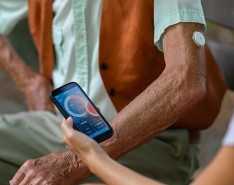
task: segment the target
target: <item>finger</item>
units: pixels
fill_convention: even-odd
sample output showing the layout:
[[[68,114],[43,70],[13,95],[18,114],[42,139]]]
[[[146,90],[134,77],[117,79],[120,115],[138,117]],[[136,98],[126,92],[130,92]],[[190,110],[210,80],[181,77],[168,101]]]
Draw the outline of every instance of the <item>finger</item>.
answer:
[[[78,135],[77,137],[78,132],[73,129],[73,122],[72,118],[69,117],[67,120],[64,119],[61,126],[62,128],[63,135],[65,144],[67,145],[71,145],[71,143],[75,142],[76,138],[80,136]]]
[[[66,141],[65,135],[63,133],[63,142],[66,146],[68,143]]]
[[[73,128],[73,122],[72,118],[69,117],[66,121],[66,119],[64,119],[61,125],[62,130],[64,135],[66,136],[70,133],[74,131]]]
[[[21,171],[18,171],[10,182],[10,185],[13,184],[11,185],[16,184],[20,184],[23,180],[25,176],[25,173],[21,173]]]
[[[73,121],[71,117],[67,118],[69,119],[63,121],[62,126],[63,133],[64,137],[64,141],[68,146],[73,147],[74,145],[85,146],[87,145],[84,143],[86,143],[90,140],[91,140],[90,138],[81,132],[78,132],[73,129]]]
[[[68,126],[72,127],[73,125],[73,120],[70,116],[66,121],[68,122],[66,122]]]
[[[32,180],[34,179],[32,179],[27,176],[27,177],[24,178],[19,185],[29,185],[34,184],[36,183],[32,183]]]

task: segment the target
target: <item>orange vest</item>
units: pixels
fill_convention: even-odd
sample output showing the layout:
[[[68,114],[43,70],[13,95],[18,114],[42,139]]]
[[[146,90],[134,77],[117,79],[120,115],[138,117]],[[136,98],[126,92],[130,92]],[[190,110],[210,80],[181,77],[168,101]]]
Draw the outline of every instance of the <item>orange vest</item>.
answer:
[[[29,20],[29,28],[36,48],[37,48],[40,66],[40,73],[46,77],[51,80],[52,78],[52,72],[54,65],[54,54],[52,40],[52,19],[53,15],[52,8],[52,0],[28,0],[28,4],[29,10],[28,14]]]
[[[118,112],[137,96],[161,74],[165,67],[165,63],[163,53],[159,52],[153,41],[154,29],[154,0],[127,0],[123,1],[109,0],[103,0],[103,6],[101,23],[99,56],[100,72],[106,89]],[[186,128],[190,130],[199,130],[209,127],[213,122],[219,111],[222,99],[226,89],[226,85],[223,77],[208,47],[206,47],[207,90],[207,94],[204,100],[186,112],[172,127]],[[34,40],[38,49],[40,58],[41,73],[47,77],[51,78],[53,62],[53,52],[51,32],[52,18],[52,0],[29,0],[29,12],[30,28],[33,33]],[[38,22],[37,16],[40,18]],[[46,58],[45,56],[51,56]]]

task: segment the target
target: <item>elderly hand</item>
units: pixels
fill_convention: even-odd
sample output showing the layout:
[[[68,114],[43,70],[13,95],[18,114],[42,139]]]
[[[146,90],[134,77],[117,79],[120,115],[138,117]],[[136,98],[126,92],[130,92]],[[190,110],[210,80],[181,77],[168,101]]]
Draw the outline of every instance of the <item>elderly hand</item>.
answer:
[[[49,111],[53,113],[55,113],[55,109],[49,97],[49,95],[52,89],[53,89],[52,84],[50,81],[43,76],[37,74],[34,78],[28,79],[26,84],[23,89],[23,93],[25,94],[26,102],[27,100],[28,107],[30,111],[43,110]]]
[[[63,134],[64,136],[64,141],[67,145],[69,149],[77,155],[83,162],[89,166],[89,165],[94,159],[102,157],[107,157],[107,153],[98,145],[98,143],[84,134],[80,132],[73,129],[73,122],[72,118],[68,118],[66,121],[65,118],[61,125]]]
[[[10,182],[10,185],[29,185],[31,184],[36,185],[40,185],[44,184],[49,185],[68,185],[76,184],[79,180],[80,177],[77,174],[77,169],[80,168],[80,164],[77,159],[76,155],[70,152],[65,152],[67,153],[53,153],[49,155],[39,158],[40,159],[30,160],[26,161],[18,171]]]
[[[45,77],[35,72],[32,68],[28,66],[24,60],[18,55],[17,54],[14,49],[8,41],[9,40],[5,37],[0,35],[0,68],[4,70],[6,73],[14,82],[19,89],[25,96],[28,107],[30,111],[42,110],[46,110],[54,113],[55,109],[52,103],[49,98],[49,94],[53,87],[52,88],[52,83]]]

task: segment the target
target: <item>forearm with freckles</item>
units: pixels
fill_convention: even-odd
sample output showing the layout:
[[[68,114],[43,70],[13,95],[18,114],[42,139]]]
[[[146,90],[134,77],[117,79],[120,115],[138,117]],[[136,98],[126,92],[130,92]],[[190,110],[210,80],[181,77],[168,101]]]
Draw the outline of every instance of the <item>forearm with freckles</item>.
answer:
[[[34,77],[36,73],[29,67],[25,64],[23,60],[19,57],[12,47],[10,43],[8,41],[6,37],[0,36],[0,66],[12,79],[19,88],[20,90],[24,91],[24,88],[28,81]]]

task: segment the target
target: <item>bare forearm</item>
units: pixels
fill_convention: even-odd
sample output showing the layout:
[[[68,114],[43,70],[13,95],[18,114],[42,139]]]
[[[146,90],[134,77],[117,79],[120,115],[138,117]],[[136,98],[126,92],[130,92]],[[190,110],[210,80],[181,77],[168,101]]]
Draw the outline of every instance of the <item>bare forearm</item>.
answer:
[[[33,111],[38,110],[46,110],[51,112],[55,112],[55,111],[54,107],[49,98],[49,94],[53,87],[51,81],[45,77],[40,74],[38,74],[26,64],[24,62],[16,53],[9,43],[6,38],[0,36],[0,68],[1,68],[9,75],[21,92],[25,95],[26,101],[28,105],[29,110]]]
[[[88,165],[93,173],[101,179],[108,185],[140,185],[144,184],[151,185],[162,185],[162,184],[153,180],[143,176],[121,165],[107,156],[105,156],[95,155],[88,163]]]
[[[150,86],[128,105],[114,118],[112,122],[115,132],[114,136],[110,139],[102,144],[102,145],[112,157],[117,158],[122,155],[151,139],[175,122],[182,114],[185,111],[198,102],[204,97],[206,89],[204,52],[204,48],[199,48],[192,42],[192,33],[195,31],[201,31],[202,29],[200,25],[196,24],[179,24],[170,28],[169,28],[164,37],[164,49],[166,64],[166,68],[160,77],[153,82]]]
[[[1,36],[0,37],[0,66],[12,79],[22,92],[24,89],[29,80],[35,77],[36,73],[24,63],[24,62],[16,53],[10,44],[5,37]]]
[[[166,63],[166,68],[160,77],[153,82],[150,86],[128,105],[112,120],[111,124],[114,129],[114,135],[109,139],[102,143],[101,145],[111,157],[116,159],[120,157],[144,143],[153,138],[159,133],[174,123],[181,115],[185,111],[202,99],[206,91],[205,76],[204,48],[198,48],[193,42],[191,37],[193,32],[202,29],[200,25],[188,24],[190,25],[187,29],[187,25],[181,24],[171,28],[164,36],[164,48]]]
[[[55,160],[59,159],[61,163],[61,165],[58,165],[61,170],[61,175],[72,177],[73,181],[74,182],[78,182],[82,180],[91,175],[91,173],[87,166],[77,157],[77,155],[70,151],[67,152],[62,153],[58,153],[57,157],[55,154],[54,158]],[[56,161],[56,165],[58,164]]]
[[[206,167],[192,184],[193,185],[229,185],[234,184],[233,170],[234,162],[234,147],[222,147],[217,155],[207,168]]]

